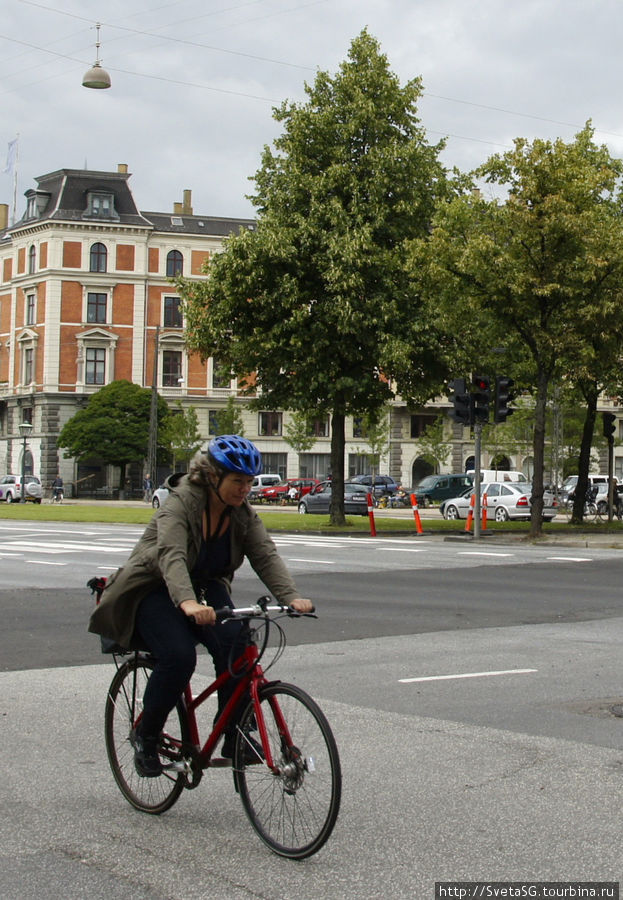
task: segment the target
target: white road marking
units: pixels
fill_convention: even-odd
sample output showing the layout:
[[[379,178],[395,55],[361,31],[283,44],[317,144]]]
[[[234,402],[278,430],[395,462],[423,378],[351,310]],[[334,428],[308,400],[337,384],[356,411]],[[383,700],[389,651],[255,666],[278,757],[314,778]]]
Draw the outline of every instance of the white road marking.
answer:
[[[376,549],[387,551],[411,553],[425,552],[425,548],[417,547],[380,547]]]
[[[551,557],[547,557],[547,560],[552,561],[561,561],[568,562],[566,561],[581,562],[588,562],[593,560],[589,558],[575,557],[564,557],[560,556],[560,557],[553,556]]]
[[[516,555],[513,553],[494,552],[482,551],[459,551],[457,555],[470,555],[474,556],[495,557],[512,557]]]
[[[418,677],[411,678],[399,679],[399,683],[409,683],[459,679],[487,677],[507,675],[536,673],[538,669],[517,669],[513,670],[506,670],[470,673],[454,674]]]
[[[12,541],[0,542],[0,548],[30,549],[31,550],[35,549],[39,552],[50,553],[57,553],[71,551],[99,551],[108,553],[117,552],[128,552],[133,548],[120,546],[105,546],[101,544],[96,544],[77,542],[48,542],[39,545],[30,540],[28,541]]]
[[[67,566],[69,563],[60,562],[56,562],[40,560],[26,560],[28,563],[37,565],[60,566]]]
[[[311,563],[316,564],[334,565],[336,562],[326,560],[298,558],[288,557],[288,561],[293,562]]]

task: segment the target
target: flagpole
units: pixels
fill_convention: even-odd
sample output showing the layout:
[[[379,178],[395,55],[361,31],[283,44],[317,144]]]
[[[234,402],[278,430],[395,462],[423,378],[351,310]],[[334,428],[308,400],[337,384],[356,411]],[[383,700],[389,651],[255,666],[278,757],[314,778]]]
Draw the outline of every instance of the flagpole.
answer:
[[[13,199],[12,225],[14,225],[16,221],[17,190],[18,174],[19,148],[19,132],[16,137],[16,148],[13,171],[14,170]]]

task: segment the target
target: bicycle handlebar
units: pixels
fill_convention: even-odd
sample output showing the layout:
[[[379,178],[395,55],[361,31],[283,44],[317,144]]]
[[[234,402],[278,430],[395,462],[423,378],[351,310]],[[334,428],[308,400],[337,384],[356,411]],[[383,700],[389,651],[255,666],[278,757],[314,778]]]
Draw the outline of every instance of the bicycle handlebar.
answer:
[[[289,606],[280,604],[276,605],[268,605],[268,598],[262,597],[255,605],[248,607],[227,607],[215,610],[216,622],[221,623],[228,620],[237,618],[266,617],[269,612],[278,612],[283,613],[293,618],[306,616],[309,617],[315,617],[315,608],[312,604],[311,612],[307,613],[301,613]],[[194,621],[194,615],[189,618]]]
[[[284,605],[270,605],[257,603],[253,606],[242,608],[243,607],[233,608],[227,607],[215,610],[217,623],[234,618],[260,617],[272,612],[279,612],[284,613],[291,617],[313,616],[315,612],[315,608],[313,605],[310,613],[300,613],[290,606]]]

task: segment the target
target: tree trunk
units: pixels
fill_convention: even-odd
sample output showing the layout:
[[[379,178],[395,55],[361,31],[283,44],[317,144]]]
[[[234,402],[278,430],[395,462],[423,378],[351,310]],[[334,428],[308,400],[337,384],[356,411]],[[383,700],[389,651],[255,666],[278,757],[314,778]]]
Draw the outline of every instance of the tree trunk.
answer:
[[[542,536],[542,523],[544,483],[545,437],[547,395],[549,379],[545,369],[539,368],[537,376],[537,387],[535,407],[535,419],[533,441],[533,453],[534,469],[532,485],[532,497],[530,537],[536,538]]]
[[[341,526],[345,524],[344,501],[344,462],[345,440],[345,414],[334,412],[332,416],[331,459],[332,494],[331,493],[330,521],[331,525]]]
[[[595,384],[589,387],[583,386],[582,392],[586,401],[586,413],[583,428],[578,467],[578,481],[576,486],[571,524],[579,524],[583,523],[585,500],[588,487],[588,478],[590,467],[591,450],[596,418],[596,411],[599,393]]]

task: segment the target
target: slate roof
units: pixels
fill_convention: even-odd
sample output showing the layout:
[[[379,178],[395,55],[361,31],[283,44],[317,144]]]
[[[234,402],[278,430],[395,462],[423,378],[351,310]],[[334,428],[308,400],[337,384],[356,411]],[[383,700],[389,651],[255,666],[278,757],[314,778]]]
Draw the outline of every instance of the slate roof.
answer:
[[[232,233],[237,233],[243,229],[255,229],[256,221],[252,219],[239,219],[192,215],[180,213],[143,212],[143,216],[152,223],[156,231],[168,233],[187,233],[216,236],[227,236]]]
[[[141,226],[162,233],[205,235],[223,237],[246,228],[256,228],[256,220],[190,215],[182,213],[144,212],[138,210],[128,183],[131,174],[122,172],[104,172],[88,170],[62,169],[36,178],[37,188],[25,192],[27,199],[37,197],[38,215],[28,217],[27,212],[1,235],[0,239],[10,238],[10,232],[43,221],[96,222],[103,224]],[[101,192],[114,195],[114,217],[88,216],[88,193]]]

